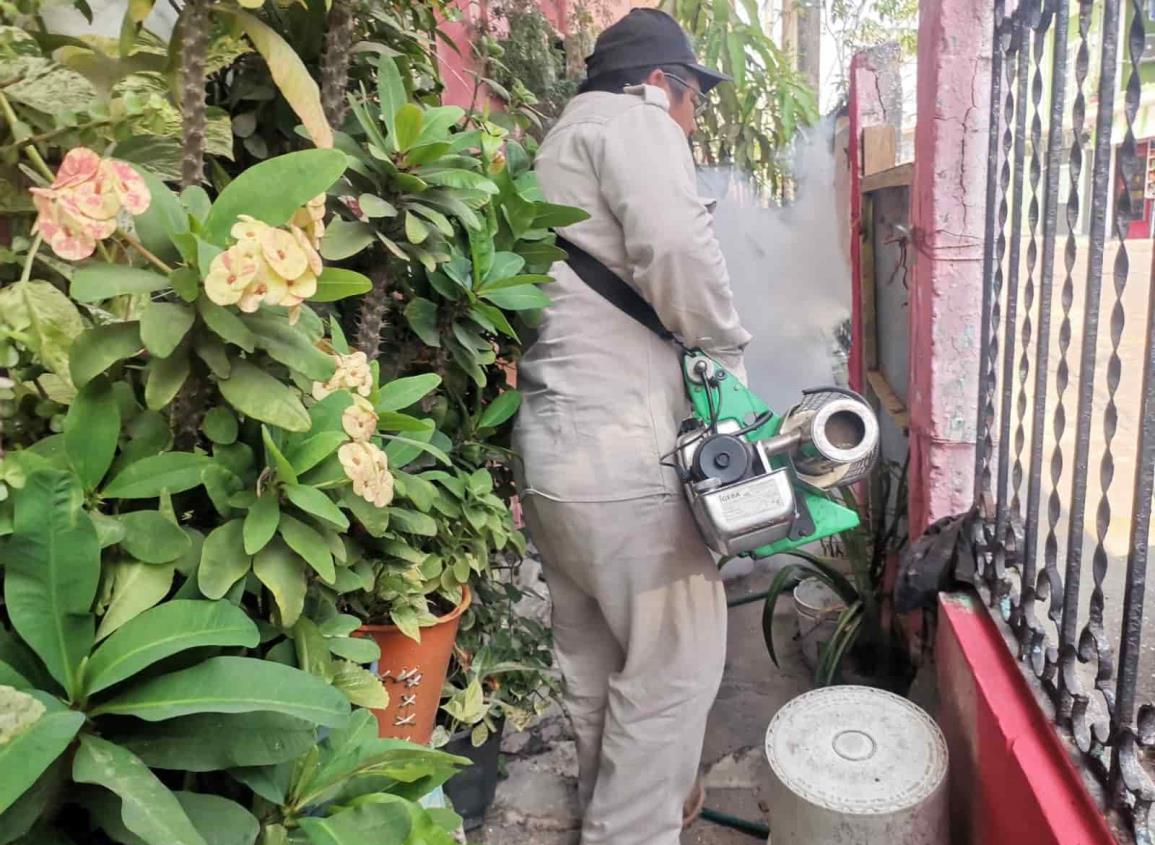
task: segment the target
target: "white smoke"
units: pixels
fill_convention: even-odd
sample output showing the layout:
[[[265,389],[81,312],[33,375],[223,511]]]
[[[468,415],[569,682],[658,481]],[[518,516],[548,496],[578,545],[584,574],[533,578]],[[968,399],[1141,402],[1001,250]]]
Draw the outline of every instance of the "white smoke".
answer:
[[[796,180],[795,200],[787,205],[770,207],[760,202],[748,179],[732,169],[714,168],[700,170],[702,192],[719,200],[715,214],[716,231],[728,266],[738,312],[746,329],[755,336],[745,355],[751,388],[777,413],[783,413],[798,400],[802,389],[842,381],[844,365],[836,352],[835,331],[849,316],[851,289],[846,198],[838,183],[845,168],[834,143],[833,119],[829,117],[798,138],[793,172]]]

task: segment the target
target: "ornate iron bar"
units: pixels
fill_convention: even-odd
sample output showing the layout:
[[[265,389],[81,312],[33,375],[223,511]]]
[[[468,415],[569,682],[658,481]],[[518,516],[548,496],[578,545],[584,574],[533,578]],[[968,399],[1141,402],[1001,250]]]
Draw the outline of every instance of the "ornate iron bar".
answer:
[[[1142,102],[1140,66],[1148,33],[1147,2],[1132,0],[997,0],[994,4],[989,148],[975,476],[976,509],[970,536],[978,566],[978,586],[1016,639],[1020,658],[1055,704],[1055,719],[1103,787],[1104,804],[1128,817],[1137,843],[1153,843],[1155,790],[1150,749],[1155,748],[1155,702],[1148,701],[1150,668],[1140,671],[1142,637],[1155,638],[1144,618],[1148,545],[1155,489],[1155,260],[1148,271],[1141,394],[1137,410],[1126,399],[1127,350],[1141,340],[1126,332],[1136,240],[1133,223],[1142,217],[1146,170],[1138,156],[1134,125]],[[1123,449],[1137,449],[1125,578],[1110,553]],[[1068,388],[1077,365],[1073,458],[1070,462]],[[1137,413],[1139,431],[1136,443],[1121,435],[1120,415]],[[1055,282],[1061,204],[1065,204],[1062,279]],[[1096,481],[1094,525],[1087,526],[1088,489]],[[1090,87],[1096,93],[1093,132],[1086,119]],[[1076,320],[1081,323],[1077,364],[1070,359]],[[1103,275],[1109,259],[1112,288],[1103,292]],[[1059,309],[1057,335],[1053,327],[1056,299]],[[1040,525],[1045,494],[1047,523]],[[1111,302],[1099,309],[1104,292]]]

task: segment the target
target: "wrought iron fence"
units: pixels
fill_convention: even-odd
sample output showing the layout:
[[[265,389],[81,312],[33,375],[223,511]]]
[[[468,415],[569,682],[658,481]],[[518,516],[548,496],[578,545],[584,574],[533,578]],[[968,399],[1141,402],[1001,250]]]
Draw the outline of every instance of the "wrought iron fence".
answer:
[[[1149,596],[1146,576],[1155,470],[1155,299],[1152,289],[1151,199],[1155,196],[1155,142],[1140,145],[1135,135],[1150,97],[1155,112],[1155,85],[1142,85],[1150,67],[1143,57],[1149,24],[1145,0],[994,0],[989,153],[975,484],[978,507],[973,536],[981,591],[1009,629],[1023,662],[1049,698],[1057,725],[1101,786],[1105,809],[1121,812],[1138,843],[1153,842],[1155,754],[1155,595]]]

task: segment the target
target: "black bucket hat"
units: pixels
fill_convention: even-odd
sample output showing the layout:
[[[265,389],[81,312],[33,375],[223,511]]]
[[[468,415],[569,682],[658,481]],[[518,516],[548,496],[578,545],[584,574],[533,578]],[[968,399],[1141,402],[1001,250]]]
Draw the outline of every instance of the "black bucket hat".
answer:
[[[722,82],[731,80],[729,76],[699,64],[688,35],[670,15],[654,8],[635,8],[601,33],[597,39],[593,53],[586,59],[587,77],[591,80],[609,73],[643,67],[678,65],[687,67],[697,75],[703,94]]]

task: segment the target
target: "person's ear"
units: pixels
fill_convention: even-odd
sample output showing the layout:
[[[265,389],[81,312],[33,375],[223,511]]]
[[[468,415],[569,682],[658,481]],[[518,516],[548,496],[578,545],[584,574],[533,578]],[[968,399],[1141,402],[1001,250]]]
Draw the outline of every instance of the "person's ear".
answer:
[[[661,88],[668,89],[669,85],[666,75],[661,68],[654,68],[644,81],[646,84]]]

